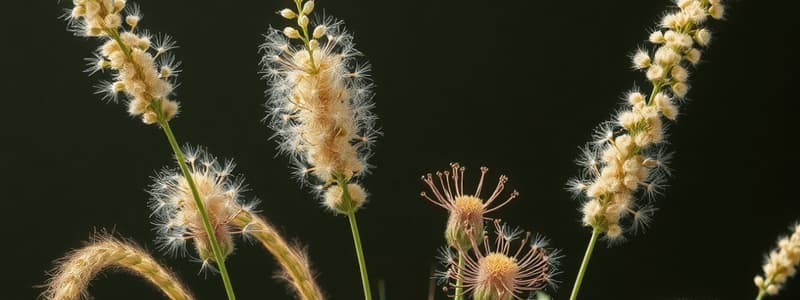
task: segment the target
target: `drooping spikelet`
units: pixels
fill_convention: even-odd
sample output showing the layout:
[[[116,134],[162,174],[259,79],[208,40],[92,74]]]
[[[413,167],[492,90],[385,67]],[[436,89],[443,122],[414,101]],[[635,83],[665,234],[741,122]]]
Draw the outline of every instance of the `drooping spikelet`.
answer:
[[[180,63],[175,61],[174,57],[166,52],[175,47],[171,38],[167,36],[152,38],[149,34],[135,31],[141,18],[138,7],[134,6],[125,12],[126,0],[74,0],[74,8],[65,15],[72,29],[77,35],[102,39],[104,44],[98,48],[94,58],[89,59],[89,72],[94,73],[98,71],[111,70],[115,81],[100,83],[97,93],[104,95],[104,99],[116,101],[122,92],[126,95],[129,113],[134,116],[141,116],[144,123],[151,124],[169,120],[178,113],[178,103],[170,99],[173,93],[174,81],[179,71]]]
[[[100,272],[106,269],[112,268],[125,270],[146,279],[161,290],[167,296],[173,300],[190,300],[194,298],[173,274],[159,264],[143,250],[131,243],[122,241],[107,235],[102,234],[95,237],[87,246],[73,251],[59,261],[48,282],[47,289],[42,295],[44,299],[53,300],[69,300],[88,299],[89,295],[86,290],[91,280]]]
[[[504,174],[500,176],[496,187],[489,197],[485,201],[481,196],[484,180],[489,168],[481,167],[481,175],[474,193],[469,195],[464,189],[464,178],[465,168],[456,163],[451,163],[451,171],[436,171],[437,180],[429,173],[421,177],[436,198],[431,198],[424,190],[420,195],[432,203],[448,210],[449,214],[445,235],[448,245],[465,249],[470,249],[471,241],[468,232],[471,232],[477,236],[482,236],[484,232],[483,225],[485,214],[498,209],[517,197],[519,193],[515,190],[502,202],[493,206],[494,201],[500,196],[508,179]]]
[[[475,235],[471,235],[472,239],[471,247],[472,255],[465,256],[465,262],[461,268],[456,261],[456,254],[452,252],[450,247],[444,248],[440,258],[447,269],[438,275],[451,286],[455,287],[460,276],[464,293],[471,293],[474,300],[498,300],[527,299],[523,293],[542,290],[549,285],[555,285],[554,275],[558,273],[557,267],[560,251],[546,249],[548,241],[540,236],[530,241],[530,232],[524,233],[519,229],[502,224],[496,219],[494,223],[496,239],[492,246],[486,235],[476,237],[483,240],[483,247],[480,247]],[[511,245],[522,237],[516,249]]]
[[[322,300],[322,294],[315,281],[306,256],[299,248],[289,245],[276,229],[252,210],[257,201],[247,202],[242,199],[243,179],[233,175],[234,164],[231,160],[220,164],[217,158],[209,154],[203,148],[187,148],[185,158],[190,173],[196,185],[198,193],[203,202],[210,222],[225,258],[234,250],[233,234],[238,233],[260,241],[276,259],[283,270],[284,277],[295,289],[300,299]],[[203,262],[213,261],[214,257],[202,219],[188,183],[179,170],[167,169],[157,176],[150,192],[152,196],[151,206],[157,219],[156,223],[161,247],[171,253],[183,253],[186,240],[192,240],[198,255]]]
[[[661,27],[650,35],[649,40],[657,48],[651,53],[647,50],[639,50],[632,58],[634,68],[643,70],[653,89],[649,97],[637,91],[628,94],[627,102],[613,121],[602,125],[597,131],[594,141],[587,146],[579,163],[585,170],[584,175],[569,182],[572,191],[586,199],[582,208],[584,225],[593,227],[612,239],[620,237],[627,229],[638,230],[647,225],[654,208],[640,200],[645,197],[651,198],[659,193],[669,172],[666,166],[669,155],[665,155],[662,145],[665,133],[662,117],[674,121],[678,114],[678,101],[688,93],[688,68],[699,63],[701,50],[696,47],[706,47],[710,41],[710,33],[703,25],[709,17],[717,19],[722,17],[724,8],[719,0],[677,0],[678,10],[667,14],[662,18]]]
[[[369,65],[360,63],[355,59],[362,54],[354,48],[353,37],[343,29],[342,22],[329,18],[316,22],[309,21],[309,15],[315,6],[313,1],[296,0],[297,10],[285,9],[279,12],[284,18],[297,20],[298,28],[287,27],[282,31],[271,29],[266,36],[266,42],[260,47],[264,55],[262,62],[262,72],[269,85],[267,105],[269,112],[270,125],[279,141],[279,151],[289,154],[298,171],[297,175],[303,179],[310,173],[324,186],[343,178],[347,180],[367,172],[371,146],[379,133],[374,124],[376,118],[372,113],[372,87],[368,77]],[[337,207],[327,206],[334,211],[338,211]]]
[[[295,246],[291,246],[278,232],[275,228],[271,225],[262,217],[247,210],[242,210],[230,223],[240,229],[243,234],[260,242],[275,258],[282,267],[283,271],[280,276],[288,281],[299,296],[298,298],[304,300],[323,300],[324,298],[320,289],[316,282],[307,257],[304,251]]]
[[[754,278],[754,282],[759,290],[759,297],[766,293],[770,295],[777,295],[781,288],[788,278],[793,276],[800,261],[800,225],[795,225],[793,229],[794,231],[791,236],[782,238],[778,242],[778,247],[769,253],[762,268],[764,273],[763,276],[759,275]]]

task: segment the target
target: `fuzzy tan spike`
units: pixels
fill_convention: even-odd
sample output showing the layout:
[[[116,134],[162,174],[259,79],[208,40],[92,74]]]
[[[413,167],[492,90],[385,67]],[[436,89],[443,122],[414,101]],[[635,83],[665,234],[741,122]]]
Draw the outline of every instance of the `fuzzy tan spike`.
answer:
[[[47,285],[47,289],[43,294],[43,298],[49,300],[67,300],[88,299],[88,294],[86,290],[91,280],[100,272],[109,268],[124,269],[144,278],[160,289],[166,296],[173,300],[192,300],[192,296],[173,274],[156,262],[152,257],[139,247],[104,234],[101,234],[94,238],[87,246],[73,251],[59,261]]]
[[[306,256],[300,249],[290,246],[278,232],[265,220],[259,215],[253,214],[246,210],[242,210],[232,221],[232,225],[242,229],[243,233],[258,240],[275,258],[284,271],[283,277],[291,284],[298,294],[299,299],[308,300],[320,300],[324,299],[322,293],[315,280]]]

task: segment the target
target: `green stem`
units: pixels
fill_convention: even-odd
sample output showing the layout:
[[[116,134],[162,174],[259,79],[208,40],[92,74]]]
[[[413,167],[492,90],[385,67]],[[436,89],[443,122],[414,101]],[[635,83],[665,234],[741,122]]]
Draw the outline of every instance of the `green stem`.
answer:
[[[310,39],[308,31],[307,26],[300,26],[303,34],[301,38],[309,54],[309,59],[311,66],[311,74],[316,74],[317,70],[316,65],[314,61],[314,52],[309,43]],[[298,18],[302,15],[302,0],[295,0],[296,5],[298,13],[297,12]]]
[[[365,300],[372,300],[371,292],[368,274],[360,236],[356,218],[355,212],[349,191],[347,181],[343,176],[336,176],[337,184],[342,188],[342,201],[346,204],[348,217],[355,247],[355,249],[359,265]]]
[[[193,179],[186,164],[184,155],[179,146],[174,134],[171,129],[168,118],[164,114],[161,105],[161,99],[150,99],[153,106],[153,111],[157,113],[158,122],[166,136],[185,179],[190,188],[203,222],[204,228],[207,233],[214,257],[216,263],[219,269],[227,295],[229,300],[234,300],[236,299],[226,266],[225,265],[221,249],[208,216],[205,206],[200,197]],[[131,51],[130,47],[123,42],[117,29],[111,29],[105,28],[106,33],[118,44],[128,59],[132,61]],[[140,69],[137,73],[141,73]]]
[[[764,289],[760,289],[758,294],[756,298],[756,300],[762,300],[762,299],[766,293]]]
[[[464,267],[464,254],[462,251],[458,251],[458,266],[455,291],[454,300],[463,300],[463,279],[462,271]]]
[[[190,188],[198,210],[202,218],[204,228],[207,233],[214,257],[216,263],[218,267],[229,300],[234,300],[236,299],[226,266],[225,267],[224,258],[213,228],[211,224],[204,204],[200,197],[194,180],[186,164],[184,155],[180,148],[167,120],[162,116],[160,107],[156,107],[156,111],[159,112],[159,123],[164,132],[175,155],[177,161],[185,179]]]
[[[766,294],[766,287],[769,287],[771,284],[773,280],[773,278],[767,278],[763,285],[763,288],[759,288],[759,292],[756,298],[756,300],[761,300]]]
[[[576,300],[585,274],[597,240],[600,234],[600,230],[594,227],[591,238],[587,247],[582,263],[571,293],[570,300]]]
[[[366,265],[359,232],[355,215],[355,212],[352,211],[348,213],[348,217],[353,237],[355,248],[359,264],[363,288],[364,292],[365,300],[370,300],[372,299],[369,281],[367,273],[367,269]],[[343,194],[347,194],[346,192]]]

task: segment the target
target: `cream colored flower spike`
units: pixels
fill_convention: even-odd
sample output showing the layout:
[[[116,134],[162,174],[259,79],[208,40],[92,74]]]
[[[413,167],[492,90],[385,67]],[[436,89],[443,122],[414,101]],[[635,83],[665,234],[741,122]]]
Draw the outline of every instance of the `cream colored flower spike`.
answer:
[[[64,17],[68,20],[71,29],[76,35],[99,38],[103,41],[103,45],[99,47],[94,58],[88,59],[89,63],[87,72],[93,73],[108,70],[112,72],[113,81],[99,83],[97,93],[103,95],[105,100],[117,102],[121,93],[125,95],[129,113],[133,116],[140,116],[145,124],[151,124],[169,120],[178,113],[178,103],[170,99],[172,95],[180,65],[168,51],[176,47],[170,36],[165,35],[154,37],[136,30],[141,18],[138,7],[132,6],[127,9],[125,0],[74,0],[75,7]]]
[[[763,276],[759,275],[754,278],[754,282],[759,290],[758,300],[766,294],[771,295],[777,295],[788,278],[794,276],[797,267],[800,262],[800,225],[795,225],[793,235],[782,238],[778,241],[776,249],[772,250],[766,258],[763,267]]]
[[[627,231],[639,231],[647,226],[655,209],[646,199],[652,199],[663,190],[669,170],[666,166],[670,157],[662,148],[666,135],[664,121],[675,121],[679,113],[679,103],[689,91],[689,68],[697,64],[701,54],[700,48],[709,45],[712,33],[703,26],[709,18],[721,19],[724,9],[719,0],[680,0],[675,2],[677,9],[666,14],[659,23],[660,28],[651,33],[648,39],[654,49],[641,49],[632,55],[632,67],[643,72],[653,89],[648,95],[633,90],[627,96],[627,100],[614,119],[600,126],[595,135],[594,140],[585,147],[582,156],[578,161],[584,170],[582,175],[570,181],[569,185],[578,197],[585,199],[581,208],[583,224],[594,228],[611,240],[620,240]]]

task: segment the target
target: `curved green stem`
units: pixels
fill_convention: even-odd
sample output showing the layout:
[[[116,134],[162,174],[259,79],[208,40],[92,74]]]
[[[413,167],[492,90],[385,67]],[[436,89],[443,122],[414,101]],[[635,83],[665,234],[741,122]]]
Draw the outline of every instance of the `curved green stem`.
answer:
[[[220,273],[229,300],[234,300],[236,299],[222,253],[221,248],[215,235],[214,230],[211,224],[204,204],[200,197],[195,183],[186,164],[184,155],[169,125],[169,122],[159,113],[159,123],[164,132],[175,155],[177,161],[185,179],[190,188],[197,207],[202,219],[204,228],[208,235],[209,243],[211,246],[215,261]],[[156,107],[157,112],[161,112],[161,107]]]
[[[463,294],[463,279],[462,271],[464,267],[464,254],[462,251],[458,251],[458,266],[455,291],[454,300],[462,300],[464,299]]]
[[[341,187],[343,192],[342,195],[343,201],[347,206],[347,214],[353,238],[356,253],[359,265],[365,300],[372,300],[371,292],[368,274],[360,236],[355,213],[355,209],[353,206],[346,179],[341,176],[336,176],[337,184]]]
[[[571,293],[570,300],[576,300],[578,296],[579,291],[591,257],[597,240],[600,234],[600,230],[594,227],[591,238],[587,247],[582,263]]]

